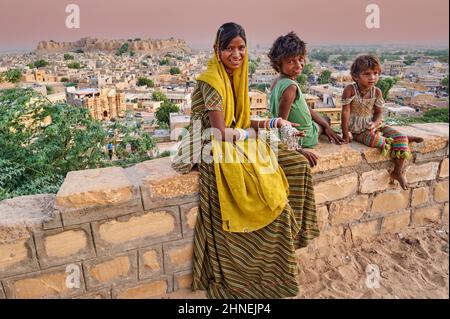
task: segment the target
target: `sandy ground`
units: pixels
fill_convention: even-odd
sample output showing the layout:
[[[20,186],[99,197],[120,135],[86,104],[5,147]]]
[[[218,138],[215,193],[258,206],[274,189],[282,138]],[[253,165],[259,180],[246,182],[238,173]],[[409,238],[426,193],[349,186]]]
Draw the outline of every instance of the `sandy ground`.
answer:
[[[449,230],[448,225],[429,225],[431,226],[410,228],[401,233],[390,235],[383,235],[369,242],[364,242],[360,245],[356,246],[342,244],[329,249],[325,254],[321,252],[321,256],[300,256],[299,261],[300,270],[299,279],[301,292],[297,298],[387,298],[391,299],[418,298],[449,298]]]
[[[312,254],[299,254],[299,269],[300,294],[292,299],[314,299],[327,298],[342,299],[377,298],[400,299],[423,298],[449,298],[449,230],[448,225],[431,225],[422,227],[411,227],[401,233],[389,235],[382,235],[373,240],[355,244],[340,244]],[[194,293],[183,289],[170,294],[164,297],[178,299],[205,298],[204,292],[198,291]]]

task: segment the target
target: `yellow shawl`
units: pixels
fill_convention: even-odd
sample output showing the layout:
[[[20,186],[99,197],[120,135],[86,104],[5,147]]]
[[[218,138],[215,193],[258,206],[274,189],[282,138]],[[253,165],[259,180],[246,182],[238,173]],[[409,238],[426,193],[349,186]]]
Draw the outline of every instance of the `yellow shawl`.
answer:
[[[250,139],[246,141],[229,142],[217,141],[212,136],[212,146],[216,179],[221,212],[223,230],[231,232],[250,232],[265,227],[278,217],[285,207],[288,195],[288,184],[285,174],[278,164],[275,154],[266,143],[257,139]],[[226,127],[231,127],[234,117],[236,121],[236,128],[249,128],[251,123],[250,118],[250,103],[248,95],[248,53],[246,53],[242,66],[233,73],[236,103],[236,114],[234,105],[233,90],[229,78],[222,63],[218,61],[216,54],[210,60],[206,71],[196,79],[210,84],[221,96]]]

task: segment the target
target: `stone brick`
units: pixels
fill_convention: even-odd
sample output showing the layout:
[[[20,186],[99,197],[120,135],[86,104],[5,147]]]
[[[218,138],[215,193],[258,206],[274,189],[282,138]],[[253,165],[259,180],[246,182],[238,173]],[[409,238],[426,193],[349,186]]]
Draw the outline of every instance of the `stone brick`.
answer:
[[[91,230],[89,224],[75,226],[70,228],[53,230],[35,233],[37,252],[41,267],[45,268],[49,267],[86,259],[91,258],[95,256],[95,252],[92,240]]]
[[[74,299],[111,299],[111,293],[110,289],[102,289],[104,290],[99,290],[88,293]]]
[[[317,209],[317,220],[319,228],[319,229],[321,232],[329,227],[329,223],[328,218],[329,218],[329,214],[327,206],[319,206],[315,209]]]
[[[315,191],[316,204],[321,204],[328,201],[333,201],[339,199],[344,198],[356,192],[358,187],[358,176],[355,172],[351,174],[349,174],[323,182],[319,183],[314,187]]]
[[[409,200],[410,192],[409,190],[400,190],[396,189],[398,190],[393,190],[387,191],[383,193],[377,194],[374,198],[371,211],[374,215],[381,215],[397,211],[403,209],[407,208],[409,204]]]
[[[121,251],[140,247],[144,247],[154,243],[182,238],[179,211],[179,207],[169,207],[158,211],[129,216],[124,216],[116,220],[112,220],[92,223],[94,234],[94,238],[98,254],[100,255],[114,251]]]
[[[348,199],[332,202],[330,206],[330,216],[332,226],[339,224],[353,222],[360,219],[364,215],[368,208],[368,195],[359,195],[351,199]]]
[[[174,273],[174,286],[173,290],[175,291],[181,289],[190,289],[192,285],[193,279],[192,275],[192,271],[188,270],[190,271],[186,271]]]
[[[322,254],[325,254],[330,251],[333,246],[342,242],[343,242],[343,228],[340,226],[336,227],[332,227],[325,231],[321,232],[320,236],[312,240],[310,245],[306,248],[311,248],[311,250],[318,251]],[[304,248],[297,250],[297,252],[304,250]]]
[[[429,223],[435,222],[439,222],[440,221],[441,213],[441,207],[439,206],[431,206],[433,207],[429,207],[417,208],[415,209],[412,215],[412,223],[415,225],[425,225]]]
[[[411,206],[416,207],[414,206],[419,206],[429,202],[429,187],[427,186],[425,187],[421,187],[413,189],[412,194],[411,202]]]
[[[139,250],[139,279],[141,280],[143,279],[154,278],[163,274],[164,270],[162,249],[162,245],[156,245],[151,247],[147,247]]]
[[[137,280],[137,253],[135,252],[118,255],[111,257],[104,257],[91,260],[84,263],[84,269],[87,288],[90,289],[109,286],[114,286],[123,283]]]
[[[167,243],[163,243],[164,264],[165,274],[169,273],[189,269],[192,267],[193,251],[193,239],[191,238],[181,240]]]
[[[79,171],[73,171],[68,173],[64,182],[56,196],[56,208],[61,211],[62,220],[65,226],[77,224],[120,216],[143,211],[142,203],[139,188],[132,183],[125,174],[123,169],[119,167],[111,167],[107,168],[94,169]]]
[[[199,172],[193,171],[187,174],[181,174],[177,172],[171,167],[171,162],[168,158],[153,160],[139,163],[126,172],[135,182],[140,184],[143,199],[144,209],[149,210],[166,206],[177,205],[198,201],[199,179]]]
[[[360,193],[372,193],[378,191],[385,190],[389,188],[390,176],[389,172],[385,169],[381,170],[376,170],[362,173],[360,180]]]
[[[84,291],[84,283],[82,271],[80,264],[73,264],[74,269],[79,269],[75,272],[70,271],[66,272],[66,266],[49,269],[45,271],[30,273],[27,274],[9,278],[4,280],[4,284],[7,297],[11,299],[30,299],[53,298],[69,298],[81,295]],[[75,287],[71,288],[69,284],[79,285],[79,288]],[[79,281],[75,279],[73,281],[70,276],[75,276]]]
[[[382,156],[379,149],[375,148],[371,148],[362,144],[355,142],[348,144],[354,149],[363,155],[363,157],[369,164],[378,163],[382,162],[389,161],[389,158],[385,156]]]
[[[424,142],[417,144],[411,144],[413,151],[417,151],[421,153],[427,153],[435,151],[442,149],[447,146],[449,134],[448,131],[449,128],[448,123],[422,123],[420,124],[412,124],[406,127],[401,127],[402,132],[408,135],[413,135],[420,136],[424,138]]]
[[[411,165],[406,168],[405,172],[406,178],[409,184],[411,184],[422,181],[432,180],[436,179],[438,168],[438,163],[434,162],[429,162],[431,163],[427,163],[418,165]]]
[[[446,158],[441,162],[440,167],[439,176],[440,178],[444,178],[449,177],[449,158]]]
[[[364,240],[372,239],[376,237],[378,234],[378,220],[374,220],[372,221],[364,222],[351,225],[351,228],[350,226],[353,241]]]
[[[182,230],[183,236],[191,236],[194,234],[194,230],[197,218],[198,211],[199,207],[198,208],[199,204],[198,202],[194,202],[189,204],[183,205],[180,206],[181,219],[182,225]]]
[[[410,210],[406,210],[398,214],[392,215],[391,215],[384,217],[382,225],[382,232],[385,233],[395,233],[405,228],[409,225],[411,216]]]
[[[420,163],[436,161],[440,161],[444,158],[445,158],[447,154],[445,153],[447,152],[446,148],[443,148],[443,149],[426,153],[415,152],[415,156],[414,163],[418,164]]]
[[[442,222],[446,224],[449,224],[449,205],[447,202],[444,207],[444,210],[442,216]]]
[[[355,166],[359,165],[362,160],[360,152],[352,148],[348,145],[340,145],[328,143],[330,142],[321,136],[321,142],[311,150],[314,153],[319,157],[318,164],[311,169],[312,173],[316,173],[321,172],[328,171],[340,168]]]
[[[434,185],[434,200],[438,202],[445,202],[449,201],[449,184],[448,179],[447,181],[439,182]]]
[[[4,293],[3,287],[1,281],[0,284],[0,299],[5,299],[6,297]]]
[[[112,292],[112,297],[115,299],[144,299],[159,298],[164,295],[172,291],[173,287],[171,286],[173,285],[172,280],[173,280],[172,276],[165,276],[155,280],[142,282],[137,285],[130,286],[130,285],[114,288]]]
[[[59,211],[55,211],[54,216],[50,220],[42,222],[42,229],[45,230],[49,230],[53,229],[62,228],[63,227],[61,215]]]
[[[38,265],[34,248],[33,239],[31,237],[18,239],[12,242],[0,243],[0,278],[1,278],[21,273],[34,271],[38,269]]]

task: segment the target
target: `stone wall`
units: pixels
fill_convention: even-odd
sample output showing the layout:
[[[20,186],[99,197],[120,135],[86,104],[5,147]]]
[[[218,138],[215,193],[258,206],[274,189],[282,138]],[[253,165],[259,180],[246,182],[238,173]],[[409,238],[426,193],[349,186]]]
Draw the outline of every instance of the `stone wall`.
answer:
[[[115,167],[109,168],[70,172],[56,195],[25,196],[0,202],[0,298],[175,298],[177,291],[188,291],[191,283],[193,233],[198,207],[198,171],[183,176],[171,170],[169,157],[141,163],[125,169]],[[343,241],[357,243],[385,233],[399,232],[410,225],[448,222],[448,183],[449,169],[448,124],[422,124],[401,128],[405,133],[423,136],[425,141],[413,147],[414,157],[409,163],[406,172],[410,188],[405,191],[395,184],[390,184],[389,171],[393,164],[379,155],[377,150],[353,143],[341,146],[323,142],[314,151],[320,158],[319,165],[313,169],[321,235],[310,246],[299,251],[299,255],[321,251],[325,253],[328,247]]]

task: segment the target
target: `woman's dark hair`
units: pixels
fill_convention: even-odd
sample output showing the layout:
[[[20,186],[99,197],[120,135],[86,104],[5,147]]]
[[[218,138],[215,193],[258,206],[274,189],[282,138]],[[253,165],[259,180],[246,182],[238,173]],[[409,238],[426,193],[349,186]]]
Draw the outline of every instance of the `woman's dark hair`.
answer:
[[[359,75],[363,72],[369,69],[376,71],[381,74],[381,63],[377,56],[373,55],[360,55],[362,56],[358,56],[351,66],[351,75],[354,81],[356,81]]]
[[[287,35],[278,37],[273,44],[268,55],[272,67],[278,72],[280,72],[281,64],[283,59],[298,56],[306,56],[307,51],[306,48],[306,43],[299,38],[294,32],[289,32]]]
[[[216,49],[223,50],[225,50],[229,44],[235,37],[240,36],[244,41],[246,44],[246,36],[243,27],[235,23],[229,22],[231,23],[226,23],[221,26],[218,30],[216,36],[215,45]]]

